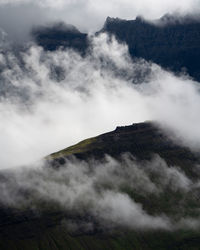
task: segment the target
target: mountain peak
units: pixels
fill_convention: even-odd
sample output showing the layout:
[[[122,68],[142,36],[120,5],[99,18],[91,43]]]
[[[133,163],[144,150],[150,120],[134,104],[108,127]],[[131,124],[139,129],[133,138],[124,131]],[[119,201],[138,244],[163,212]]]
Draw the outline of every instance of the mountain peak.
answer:
[[[106,28],[107,28],[108,24],[115,23],[120,23],[121,21],[125,21],[124,20],[119,18],[115,18],[108,16],[106,19],[106,20],[104,24],[103,29]]]
[[[144,20],[145,20],[143,16],[140,15],[136,17],[135,21],[138,22],[144,22]]]
[[[114,22],[118,22],[124,20],[119,18],[117,18],[119,17],[115,18],[108,16],[106,19],[106,23]]]

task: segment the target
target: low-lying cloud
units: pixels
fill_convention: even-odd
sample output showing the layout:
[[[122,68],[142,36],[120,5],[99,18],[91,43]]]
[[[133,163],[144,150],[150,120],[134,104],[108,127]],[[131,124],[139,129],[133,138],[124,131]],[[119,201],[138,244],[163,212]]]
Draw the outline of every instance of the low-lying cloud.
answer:
[[[100,161],[93,160],[86,162],[75,159],[67,160],[65,165],[56,170],[44,163],[31,164],[47,155],[71,145],[83,139],[113,130],[117,126],[126,125],[152,119],[174,141],[195,151],[200,150],[200,119],[198,115],[200,108],[200,85],[186,75],[176,76],[155,64],[139,59],[132,60],[129,55],[127,46],[104,34],[97,37],[90,37],[91,47],[87,54],[83,57],[76,52],[70,49],[47,52],[35,45],[31,45],[29,49],[22,51],[3,50],[10,47],[9,40],[21,42],[26,40],[28,34],[33,26],[61,20],[76,25],[83,31],[95,31],[101,28],[106,17],[111,16],[130,19],[142,14],[146,18],[158,18],[166,13],[199,14],[199,0],[175,2],[171,0],[164,3],[158,0],[133,1],[129,0],[105,1],[37,0],[0,0],[0,64],[0,190],[0,206],[19,209],[18,211],[32,210],[37,213],[56,210],[64,213],[63,223],[69,230],[74,231],[84,227],[84,231],[92,231],[96,227],[112,229],[122,227],[133,229],[152,229],[173,230],[186,228],[199,230],[199,199],[200,185],[199,166],[196,166],[197,175],[195,180],[190,178],[179,166],[170,166],[157,155],[150,161],[138,163],[131,154],[123,155],[119,161],[108,156]]]
[[[45,166],[31,167],[30,163],[36,161],[46,155],[71,145],[81,140],[113,129],[119,125],[126,125],[146,120],[153,120],[170,136],[177,142],[194,150],[198,150],[200,146],[200,138],[199,129],[200,121],[197,115],[200,107],[199,83],[195,82],[186,75],[178,76],[164,70],[157,65],[141,59],[132,60],[129,55],[127,46],[104,34],[97,37],[90,37],[92,46],[84,57],[70,49],[47,52],[35,45],[17,55],[11,51],[0,54],[0,89],[1,93],[0,98],[0,158],[1,168],[13,168],[9,170],[1,170],[0,183],[1,192],[0,201],[2,205],[22,209],[30,209],[42,211],[52,205],[51,209],[60,209],[70,215],[63,222],[69,228],[76,228],[80,225],[74,221],[72,214],[88,220],[79,224],[91,231],[95,222],[101,227],[112,227],[120,226],[135,229],[162,229],[171,230],[185,227],[190,228],[199,228],[199,193],[200,183],[198,174],[195,181],[190,178],[177,166],[168,166],[158,155],[150,162],[137,162],[132,155],[124,155],[119,162],[108,156],[100,162],[92,160],[88,162],[80,161],[76,159],[68,160],[64,167],[56,170]],[[170,195],[171,200],[165,199],[166,195]],[[20,168],[23,164],[27,168]],[[147,206],[150,201],[152,206]]]
[[[172,73],[163,70],[158,65],[141,60],[131,60],[128,53],[128,49],[126,45],[118,43],[114,38],[110,39],[107,35],[103,34],[98,37],[91,38],[92,48],[84,58],[74,51],[69,49],[64,51],[46,52],[39,47],[33,45],[27,52],[21,52],[21,56],[16,56],[12,51],[0,54],[1,81],[0,114],[0,154],[1,168],[13,167],[27,164],[58,150],[71,145],[83,139],[113,130],[117,126],[126,125],[147,120],[154,120],[167,131],[178,142],[193,149],[198,150],[200,146],[200,137],[199,130],[200,120],[197,114],[200,108],[199,84],[193,81],[186,76],[177,77]]]
[[[152,161],[138,163],[130,154],[124,154],[120,160],[116,160],[108,156],[100,162],[92,160],[88,162],[82,161],[75,159],[67,160],[66,164],[58,169],[54,169],[38,165],[29,169],[20,169],[12,171],[2,172],[0,186],[1,190],[0,203],[5,206],[21,209],[31,209],[37,212],[48,211],[48,209],[65,212],[64,222],[69,230],[77,230],[83,226],[86,230],[92,230],[96,227],[111,229],[118,227],[123,227],[131,229],[154,229],[175,230],[181,228],[188,228],[195,229],[200,226],[198,219],[198,207],[199,203],[198,198],[199,191],[198,180],[194,181],[188,178],[180,168],[172,166],[168,166],[159,156],[155,156]],[[171,199],[165,199],[166,195],[170,195]],[[189,211],[192,216],[188,216]]]

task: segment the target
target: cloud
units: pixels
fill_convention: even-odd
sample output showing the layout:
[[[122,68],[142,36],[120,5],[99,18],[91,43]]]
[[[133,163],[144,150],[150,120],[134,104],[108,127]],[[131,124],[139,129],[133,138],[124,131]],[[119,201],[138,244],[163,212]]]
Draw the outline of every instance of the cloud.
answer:
[[[160,0],[144,0],[142,1],[138,0],[134,1],[130,0],[112,0],[108,1],[104,0],[98,0],[94,1],[90,0],[59,0],[55,1],[51,0],[2,0],[0,3],[0,21],[1,27],[8,33],[10,38],[16,40],[21,41],[26,38],[32,26],[57,21],[63,21],[69,24],[73,24],[83,31],[96,31],[100,29],[108,16],[130,19],[134,19],[136,16],[141,15],[148,19],[156,19],[167,13],[171,13],[178,12],[182,14],[198,14],[200,10],[199,0],[187,0],[177,1],[169,0],[164,3]]]
[[[199,189],[196,185],[199,180],[193,181],[190,179],[178,168],[174,166],[168,166],[159,156],[155,156],[151,161],[138,163],[131,154],[124,154],[120,160],[116,160],[107,155],[101,162],[92,160],[88,162],[75,159],[67,160],[66,164],[61,168],[53,169],[41,163],[28,169],[21,168],[16,170],[2,171],[0,176],[1,180],[0,185],[1,191],[0,204],[10,208],[27,209],[40,213],[50,208],[59,211],[64,211],[66,216],[63,222],[69,230],[75,231],[81,228],[85,231],[89,231],[99,227],[109,229],[122,227],[132,229],[140,229],[145,230],[154,229],[175,230],[181,228],[188,228],[197,229],[200,225],[198,219],[198,210],[199,204],[198,197]],[[165,199],[166,195],[170,195],[170,200]],[[188,216],[189,211],[194,216]]]
[[[123,157],[120,162],[108,156],[103,162],[85,162],[74,159],[67,162],[65,168],[55,171],[49,168],[31,168],[31,163],[48,154],[71,145],[81,140],[113,129],[119,125],[125,125],[146,120],[154,120],[176,142],[189,147],[193,150],[200,150],[200,135],[199,131],[200,121],[198,114],[200,107],[200,85],[185,75],[178,77],[172,73],[163,70],[157,65],[141,60],[131,60],[129,56],[127,46],[119,43],[115,39],[103,34],[98,37],[91,37],[92,49],[84,58],[72,50],[46,52],[34,45],[18,55],[10,51],[0,53],[0,66],[1,70],[0,79],[0,168],[14,168],[5,172],[1,170],[1,194],[0,199],[1,203],[10,207],[40,209],[45,208],[44,204],[51,204],[68,212],[78,213],[81,217],[86,211],[103,226],[110,227],[121,226],[135,229],[146,228],[156,229],[199,228],[198,217],[198,208],[199,180],[195,181],[190,179],[178,166],[169,166],[158,156],[149,162],[139,164],[134,161],[134,157],[127,155]],[[13,9],[13,20],[10,24],[11,29],[15,29],[11,24],[16,21],[16,25],[23,24],[21,8],[27,8],[27,16],[32,15],[32,19],[28,17],[30,28],[35,21],[34,13],[39,8],[41,17],[37,22],[52,20],[51,12],[43,17],[44,9],[49,9],[53,3],[40,2],[40,7],[33,5],[34,11],[29,12],[31,4],[19,5],[6,5],[0,11]],[[167,214],[167,206],[164,202],[161,212],[157,210],[162,204],[155,203],[151,212],[141,201],[149,199],[159,202],[167,192],[174,195],[174,203],[176,214]],[[96,11],[94,3],[90,3],[90,7],[79,2],[86,10],[76,22],[81,23],[83,16],[91,12],[91,6]],[[110,10],[111,4],[103,5],[96,20],[102,20],[104,10]],[[186,210],[191,201],[198,205],[189,211],[197,217],[188,217]],[[76,9],[77,3],[68,1],[68,10]],[[89,222],[80,225],[91,230],[94,225]],[[76,229],[78,225],[72,221],[70,225],[67,220],[67,226]],[[115,6],[114,11],[118,11],[122,6],[119,1]],[[182,12],[188,6],[185,1],[182,8]],[[2,17],[5,22],[8,31],[6,18]],[[26,165],[25,169],[21,169],[21,165]],[[190,2],[190,9],[195,2]],[[3,40],[6,35],[1,32]],[[5,11],[4,17],[10,12]],[[138,4],[138,9],[144,9]],[[16,15],[16,7],[19,11]],[[132,3],[127,2],[127,6]],[[170,1],[167,5],[169,9]]]
[[[170,221],[166,218],[157,216],[153,216],[149,215],[143,210],[141,205],[134,202],[128,195],[124,194],[111,192],[110,191],[103,194],[103,199],[97,202],[100,216],[104,220],[109,221],[109,223],[113,223],[114,225],[118,224],[118,226],[127,226],[133,229],[170,229]]]
[[[103,15],[109,13],[113,13],[125,16],[125,15],[146,14],[147,6],[149,11],[148,15],[162,15],[163,13],[177,11],[189,12],[195,10],[196,6],[199,11],[199,0],[183,0],[181,3],[170,0],[164,3],[160,0],[148,0],[138,1],[124,0],[126,1],[118,0],[112,0],[108,2],[104,0],[102,1],[96,0],[98,1],[86,0],[60,0],[56,1],[50,0],[35,0],[37,1],[29,0],[2,0],[0,5],[9,5],[13,4],[13,5],[33,3],[39,6],[46,8],[63,9],[67,10],[73,7],[75,12],[78,7],[83,11],[87,10],[91,11],[92,10],[96,13]]]
[[[179,78],[172,75],[174,74],[167,73],[164,80],[162,75],[156,82],[156,80],[150,85],[150,90],[153,94],[148,96],[146,100],[147,100],[148,106],[155,120],[159,121],[159,122],[163,128],[167,128],[169,132],[168,135],[175,138],[181,143],[188,146],[192,149],[199,150],[200,135],[198,131],[199,119],[197,115],[197,110],[200,108],[199,83],[193,81],[184,77],[184,76]],[[163,79],[166,83],[164,85]]]
[[[132,123],[136,119],[141,121],[146,118],[139,110],[140,102],[138,93],[132,90],[132,84],[126,82],[122,79],[113,76],[112,70],[107,70],[106,64],[102,66],[100,61],[101,51],[99,56],[95,53],[83,59],[80,55],[72,51],[49,53],[43,52],[40,48],[32,47],[29,52],[22,55],[24,63],[21,67],[18,59],[9,53],[2,61],[2,67],[4,69],[1,75],[1,83],[2,99],[0,103],[1,115],[2,122],[0,126],[1,134],[1,166],[25,164],[30,161],[72,144],[87,137],[96,135],[114,129],[116,125],[121,124]],[[123,70],[127,63],[121,66],[122,59],[118,59],[117,66],[114,61],[119,57],[120,50],[127,57],[127,50],[122,46],[117,46],[118,51],[116,55],[115,48],[111,51],[106,60],[110,60],[113,66]],[[58,80],[55,66],[63,69],[63,80]],[[131,107],[132,97],[135,101],[135,105]],[[99,45],[103,39],[100,37]],[[11,154],[14,157],[6,157]],[[102,56],[106,52],[102,51]]]
[[[1,69],[0,126],[0,150],[1,168],[4,168],[28,164],[42,157],[71,145],[83,139],[94,136],[112,130],[117,126],[130,124],[147,120],[154,120],[174,140],[184,146],[188,146],[193,150],[198,150],[200,146],[200,138],[199,129],[200,121],[197,115],[200,107],[199,84],[184,76],[178,77],[169,72],[163,70],[157,65],[141,60],[136,60],[132,62],[129,56],[127,46],[123,44],[119,44],[114,38],[110,39],[103,33],[100,37],[90,38],[93,47],[86,57],[82,57],[72,50],[47,52],[36,46],[31,46],[28,51],[21,53],[20,58],[11,52],[1,53],[0,62]]]
[[[48,12],[44,11],[36,5],[33,3],[22,4],[18,4],[19,2],[14,1],[14,3],[10,4],[6,4],[4,5],[1,1],[0,8],[0,26],[7,34],[7,39],[11,41],[14,41],[14,43],[20,43],[25,42],[30,39],[29,35],[32,28],[34,26],[46,23],[55,20],[48,16]]]

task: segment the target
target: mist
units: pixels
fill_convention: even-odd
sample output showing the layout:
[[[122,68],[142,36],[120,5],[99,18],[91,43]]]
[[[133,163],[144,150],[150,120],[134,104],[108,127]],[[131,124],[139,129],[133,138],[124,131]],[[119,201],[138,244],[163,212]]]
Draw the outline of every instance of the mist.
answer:
[[[159,156],[155,156],[151,161],[141,162],[137,162],[131,154],[123,154],[120,160],[116,160],[109,156],[104,157],[101,161],[91,160],[87,162],[78,160],[76,158],[68,159],[65,165],[58,169],[49,168],[45,163],[40,163],[28,169],[21,169],[1,172],[1,181],[0,185],[1,191],[0,202],[1,206],[18,209],[18,211],[25,211],[27,209],[37,214],[50,210],[64,212],[63,222],[69,231],[77,231],[83,228],[85,232],[92,231],[99,228],[108,230],[112,230],[116,228],[124,228],[141,230],[155,230],[159,229],[173,231],[181,228],[185,228],[194,230],[199,228],[198,205],[199,179],[193,180],[187,177],[183,171],[178,167],[174,166],[169,166]],[[172,198],[171,199],[170,208],[167,200],[163,199],[168,192]],[[148,202],[151,202],[151,207],[148,206]],[[147,202],[147,206],[145,205],[144,198]],[[191,201],[193,205],[189,208]],[[188,208],[191,215],[188,215]]]
[[[133,60],[129,57],[127,45],[119,44],[114,38],[110,39],[105,33],[97,37],[91,37],[92,48],[84,58],[74,51],[69,49],[64,51],[46,52],[41,48],[33,45],[28,51],[21,53],[20,58],[11,52],[1,53],[0,62],[1,69],[0,128],[0,152],[1,168],[15,167],[29,164],[51,153],[67,147],[89,137],[113,130],[118,126],[127,125],[148,120],[153,120],[177,143],[197,151],[200,146],[200,137],[199,130],[200,120],[197,114],[200,107],[199,84],[185,75],[179,77],[162,69],[158,65],[141,60]]]
[[[86,231],[92,231],[96,226],[109,229],[121,227],[137,230],[157,229],[170,231],[184,228],[191,229],[199,229],[199,193],[200,185],[199,166],[195,166],[197,174],[193,180],[178,166],[168,166],[166,162],[157,155],[150,161],[138,162],[129,152],[117,160],[107,155],[100,161],[92,159],[86,162],[75,158],[67,159],[62,168],[54,169],[41,159],[54,152],[72,145],[80,141],[115,129],[115,127],[149,120],[154,122],[168,136],[176,143],[189,148],[195,152],[200,150],[200,119],[198,115],[200,108],[200,88],[198,83],[184,73],[178,76],[153,63],[140,59],[131,60],[127,47],[106,34],[102,34],[96,37],[89,36],[91,47],[86,55],[82,56],[71,49],[59,50],[49,53],[33,43],[28,49],[18,53],[11,50],[0,52],[0,171],[1,187],[0,203],[2,207],[13,208],[19,211],[31,210],[39,214],[50,209],[64,212],[66,216],[62,223],[70,230],[78,230],[81,226]],[[66,22],[75,24],[83,30],[87,30],[98,10],[98,14],[91,30],[99,27],[106,14],[126,18],[145,12],[147,1],[142,3],[128,1],[124,8],[119,0],[112,12],[110,3],[103,3],[99,9],[98,2],[68,1],[57,1],[56,10],[52,11],[54,1],[39,1],[34,4],[30,1],[14,1],[3,1],[0,8],[0,19],[2,28],[1,41],[8,45],[9,38],[23,42],[32,26],[56,20],[58,16]],[[156,12],[149,10],[149,17],[155,17],[170,11],[193,12],[198,1],[182,1],[181,6],[170,1],[165,5],[155,0],[156,7],[152,5]],[[16,26],[11,25],[7,20],[8,12]],[[172,198],[169,205],[165,196],[170,194]],[[37,21],[33,14],[39,10]],[[84,17],[87,16],[86,22],[82,25]],[[73,19],[70,13],[79,18]],[[22,33],[17,32],[19,28],[23,29]],[[26,11],[27,19],[22,15]],[[74,218],[82,218],[77,222]]]
[[[61,0],[57,1],[47,0],[4,0],[0,2],[0,26],[8,35],[9,39],[20,42],[30,39],[29,34],[33,26],[44,25],[49,23],[62,21],[68,24],[72,24],[74,25],[83,32],[95,32],[102,28],[107,16],[116,17],[127,19],[135,19],[136,16],[141,15],[150,20],[159,18],[167,13],[185,15],[189,14],[192,15],[198,15],[200,11],[200,7],[199,0],[183,0],[180,2],[176,2],[169,0],[165,3],[160,0],[145,0],[141,1],[137,0],[136,1],[128,0],[112,0],[108,1],[76,0],[72,1],[68,0]]]

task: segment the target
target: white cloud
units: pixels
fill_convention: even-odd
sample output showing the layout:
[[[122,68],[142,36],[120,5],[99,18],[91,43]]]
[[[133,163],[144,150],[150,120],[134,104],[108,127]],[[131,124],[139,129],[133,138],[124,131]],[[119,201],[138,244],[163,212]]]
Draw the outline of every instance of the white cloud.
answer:
[[[127,83],[122,79],[114,78],[112,71],[107,70],[107,65],[102,67],[100,58],[105,52],[103,48],[99,55],[95,54],[84,59],[77,54],[71,51],[50,53],[45,54],[38,48],[33,47],[28,54],[24,55],[26,71],[18,66],[18,62],[11,54],[7,58],[10,64],[11,70],[5,66],[2,82],[6,84],[8,100],[4,98],[0,104],[2,122],[0,128],[2,137],[0,146],[1,150],[0,156],[2,166],[24,164],[29,159],[33,160],[70,145],[82,139],[102,133],[114,129],[116,125],[130,123],[134,120],[138,120],[142,121],[147,116],[138,111],[141,104],[138,92],[133,91],[131,83]],[[126,49],[122,46],[117,47],[118,52],[115,54],[115,49],[108,51],[107,59],[118,69],[126,67],[129,64],[123,58],[123,53],[127,57]],[[60,66],[65,70],[65,79],[60,82],[50,77],[50,72],[53,64]],[[20,104],[16,104],[23,95],[22,103],[28,98],[30,103],[28,107]],[[135,103],[133,107],[129,104],[133,102],[133,97]],[[121,59],[115,63],[120,54]],[[7,157],[8,154],[13,157]],[[41,59],[44,55],[43,62]],[[102,38],[99,41],[101,44]]]
[[[143,210],[141,205],[134,202],[128,195],[109,191],[104,193],[102,199],[97,202],[97,206],[100,211],[100,215],[102,218],[110,223],[113,223],[114,225],[125,226],[136,229],[140,228],[151,229],[170,229],[171,225],[170,220],[161,216],[153,216],[149,215]]]
[[[147,120],[154,120],[182,144],[198,150],[200,146],[200,135],[199,130],[200,120],[197,114],[200,108],[199,84],[185,77],[179,78],[170,73],[163,70],[157,65],[148,63],[143,60],[139,60],[132,63],[125,45],[119,45],[113,38],[110,42],[104,34],[97,38],[93,38],[93,49],[89,55],[84,58],[71,50],[51,52],[44,52],[41,48],[33,47],[27,52],[23,54],[24,66],[20,66],[18,59],[11,52],[6,55],[1,54],[1,66],[3,70],[1,74],[1,91],[3,95],[0,102],[0,150],[1,168],[29,163],[53,152],[71,145],[83,139],[94,136],[112,130],[117,126],[130,124]],[[60,68],[61,77],[56,72],[55,66]],[[141,84],[132,84],[138,80]],[[138,75],[142,75],[142,79],[138,79]]]
[[[76,26],[83,31],[96,31],[102,28],[104,22],[107,16],[129,19],[133,19],[138,15],[142,15],[148,19],[153,19],[158,18],[167,13],[179,12],[182,13],[199,13],[200,9],[200,4],[199,0],[187,0],[177,1],[169,0],[164,2],[161,0],[108,0],[56,0],[58,1],[50,0],[1,0],[0,5],[0,21],[1,27],[13,37],[13,36],[18,38],[26,36],[32,25],[44,24],[45,22],[62,21]],[[20,35],[16,34],[20,33]]]
[[[84,58],[70,50],[47,53],[40,48],[34,46],[22,55],[25,64],[22,66],[12,52],[8,54],[1,53],[0,62],[2,70],[0,83],[2,95],[0,101],[0,168],[16,167],[36,160],[48,154],[68,146],[81,140],[113,129],[119,125],[124,125],[147,120],[154,120],[160,125],[181,144],[200,150],[200,121],[198,114],[200,107],[200,91],[198,83],[183,77],[176,77],[172,73],[162,70],[159,66],[139,60],[132,63],[128,55],[127,46],[118,44],[114,39],[110,41],[105,35],[93,39],[93,51]],[[143,195],[153,194],[156,196],[162,194],[166,188],[170,188],[172,192],[181,192],[190,196],[194,192],[198,192],[199,184],[194,184],[178,167],[168,168],[165,162],[158,158],[144,166],[139,166],[132,160],[125,158],[124,165],[108,157],[106,163],[96,163],[94,173],[88,175],[88,164],[83,162],[68,162],[66,168],[62,171],[35,169],[14,171],[7,174],[8,181],[0,182],[1,192],[0,201],[12,206],[38,206],[34,199],[41,203],[41,199],[55,202],[66,209],[87,209],[101,221],[134,228],[173,228],[171,224],[172,219],[162,215],[149,215],[142,206],[127,194],[122,192],[121,187],[128,183],[132,191],[136,191]],[[176,10],[180,7],[181,11],[192,11],[197,1],[184,1],[180,4],[170,1],[165,5],[158,1],[154,1],[155,6],[146,1],[140,2],[118,2],[81,2],[68,1],[64,3],[65,7],[62,12],[69,13],[67,21],[89,28],[94,19],[95,28],[101,23],[105,15],[113,15],[124,17],[146,12],[146,6],[152,6],[156,11],[149,10],[149,16],[156,16],[167,11]],[[9,12],[5,12],[2,20],[7,28],[8,19],[12,17],[11,27],[14,21],[21,30],[24,19],[24,9],[32,11],[27,11],[28,28],[35,23],[35,10],[40,10],[40,17],[37,22],[56,19],[61,10],[48,10],[53,7],[54,2],[39,1],[44,6],[39,8],[33,4],[34,11],[29,9],[30,5],[15,7],[5,5],[1,10],[12,10],[12,14],[6,21],[5,17]],[[174,228],[188,227],[195,228],[200,226],[192,218],[180,218]],[[144,78],[141,84],[134,85],[138,71],[143,72]],[[59,80],[53,65],[63,69],[63,77]],[[24,197],[22,190],[33,192],[31,196]],[[157,182],[152,182],[150,177],[153,173],[156,177]],[[51,12],[43,18],[44,8]],[[112,185],[112,190],[104,191],[106,186]],[[89,16],[84,25],[81,25],[85,16]],[[18,8],[17,16],[14,9]],[[77,13],[81,14],[77,19]]]
[[[179,169],[173,166],[169,166],[161,159],[157,156],[151,161],[139,164],[131,155],[124,155],[120,161],[107,156],[104,160],[87,162],[74,159],[68,160],[62,168],[54,169],[48,167],[39,165],[28,169],[21,169],[6,171],[1,171],[1,179],[0,186],[1,190],[0,203],[10,207],[21,208],[37,211],[38,212],[45,211],[46,206],[56,207],[57,211],[64,210],[66,214],[70,214],[70,218],[66,218],[65,223],[69,230],[76,230],[80,227],[90,230],[94,227],[99,226],[111,229],[113,228],[126,227],[132,229],[155,229],[174,230],[178,228],[190,228],[197,229],[200,225],[197,214],[199,192],[196,188],[196,184],[191,180]],[[170,209],[166,209],[163,205],[168,204],[167,200],[163,199],[169,193],[172,198],[170,202]],[[192,202],[193,205],[190,210],[192,217],[187,217],[188,205]],[[142,206],[144,199],[147,203],[153,199],[155,201],[149,206]],[[76,215],[76,221],[71,226],[72,215]],[[87,215],[91,218],[85,226]]]

